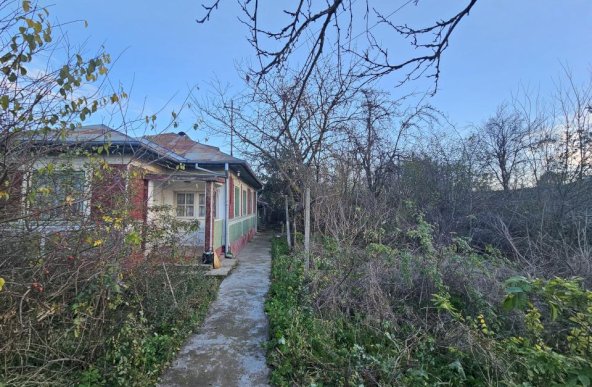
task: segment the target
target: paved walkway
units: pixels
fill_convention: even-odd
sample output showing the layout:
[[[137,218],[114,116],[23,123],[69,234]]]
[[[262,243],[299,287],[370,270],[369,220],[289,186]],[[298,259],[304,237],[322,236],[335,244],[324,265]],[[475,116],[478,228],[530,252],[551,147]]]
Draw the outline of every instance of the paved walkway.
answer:
[[[259,234],[240,252],[238,266],[221,284],[217,300],[212,304],[200,333],[192,336],[181,350],[176,360],[161,379],[159,386],[268,386],[268,369],[265,362],[265,350],[263,346],[268,336],[268,327],[267,318],[264,312],[264,299],[269,287],[270,278],[270,234]]]

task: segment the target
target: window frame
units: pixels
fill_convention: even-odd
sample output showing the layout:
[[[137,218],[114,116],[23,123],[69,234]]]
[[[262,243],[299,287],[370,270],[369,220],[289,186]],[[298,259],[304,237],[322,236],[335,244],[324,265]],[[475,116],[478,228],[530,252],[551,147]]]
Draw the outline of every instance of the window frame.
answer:
[[[234,188],[234,217],[240,217],[241,215],[241,201],[240,194],[241,190],[239,186],[237,184]]]
[[[175,215],[177,218],[188,219],[194,219],[198,217],[197,214],[199,214],[199,203],[196,203],[195,197],[197,192],[187,191],[174,191],[175,199]],[[187,209],[190,205],[192,207],[193,215],[187,215]],[[187,203],[187,198],[188,194],[192,196],[192,203],[190,204]],[[179,195],[184,195],[184,203],[179,203]],[[183,215],[179,215],[179,210],[182,206],[184,208]]]
[[[27,211],[31,212],[38,208],[39,203],[39,208],[46,207],[46,209],[41,212],[40,221],[49,221],[64,222],[80,220],[89,215],[88,196],[89,190],[86,170],[80,169],[58,169],[54,171],[50,175],[39,173],[42,168],[31,170],[27,180],[28,188],[31,192],[37,188],[46,187],[51,184],[52,186],[47,198],[44,200],[37,199],[33,202],[28,203]],[[57,180],[49,181],[50,184],[45,184],[37,186],[39,178],[56,178],[60,175],[70,175],[69,179],[74,179],[78,180],[78,187],[74,187],[71,182],[66,182],[65,187],[70,189],[59,193],[55,191]],[[68,214],[64,211],[66,199],[70,194],[79,195],[79,200],[75,200],[69,207],[76,208]]]

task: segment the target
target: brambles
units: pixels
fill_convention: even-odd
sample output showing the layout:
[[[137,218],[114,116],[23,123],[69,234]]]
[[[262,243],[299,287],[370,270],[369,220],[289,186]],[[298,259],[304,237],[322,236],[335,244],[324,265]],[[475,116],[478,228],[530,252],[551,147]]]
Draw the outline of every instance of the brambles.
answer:
[[[590,365],[592,358],[591,346],[592,292],[583,288],[581,279],[529,279],[517,276],[518,270],[499,256],[499,252],[479,253],[461,239],[450,245],[439,245],[433,240],[431,228],[420,216],[416,224],[398,241],[397,249],[372,242],[366,250],[354,251],[353,266],[345,267],[335,264],[304,273],[299,255],[287,255],[283,240],[275,240],[273,250],[272,286],[266,308],[272,326],[268,362],[273,367],[272,382],[277,385],[309,384],[336,385],[344,384],[385,385],[432,385],[440,383],[456,385],[547,385],[552,384],[589,385],[592,372]]]

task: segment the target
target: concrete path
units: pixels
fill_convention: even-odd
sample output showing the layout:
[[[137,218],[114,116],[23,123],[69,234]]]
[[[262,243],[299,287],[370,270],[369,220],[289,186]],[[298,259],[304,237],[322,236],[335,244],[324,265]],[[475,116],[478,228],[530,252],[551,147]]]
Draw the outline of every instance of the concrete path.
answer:
[[[264,298],[269,288],[271,259],[270,254],[270,234],[257,235],[240,253],[238,266],[221,284],[217,300],[212,304],[200,333],[192,336],[181,350],[176,360],[162,378],[159,386],[268,386],[268,370],[265,360],[265,350],[263,346],[268,336],[268,327],[267,318],[264,312]]]

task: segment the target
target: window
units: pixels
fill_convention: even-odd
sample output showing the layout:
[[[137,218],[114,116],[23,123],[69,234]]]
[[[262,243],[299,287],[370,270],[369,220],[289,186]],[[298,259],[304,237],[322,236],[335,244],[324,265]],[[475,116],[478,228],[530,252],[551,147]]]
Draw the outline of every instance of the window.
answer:
[[[240,189],[239,187],[235,187],[234,192],[234,216],[236,217],[240,216]]]
[[[195,217],[195,193],[187,192],[176,192],[176,213],[177,217],[187,217],[191,218]],[[197,217],[205,217],[206,210],[205,199],[205,194],[200,193],[198,196],[197,210]]]
[[[252,193],[250,189],[248,190],[247,205],[248,214],[251,214],[252,212],[252,201],[251,199]]]
[[[243,216],[247,215],[247,191],[245,190],[243,190],[242,203],[242,214]]]
[[[177,217],[194,217],[194,193],[185,193],[178,192],[176,195],[176,213]]]
[[[39,211],[40,218],[46,220],[66,220],[75,217],[83,216],[84,208],[83,202],[85,176],[83,171],[70,171],[63,171],[45,172],[35,171],[32,176],[31,183],[32,192],[35,199],[31,206],[33,211]]]
[[[201,217],[205,217],[206,213],[206,205],[205,194],[199,194],[199,209],[198,216]]]

